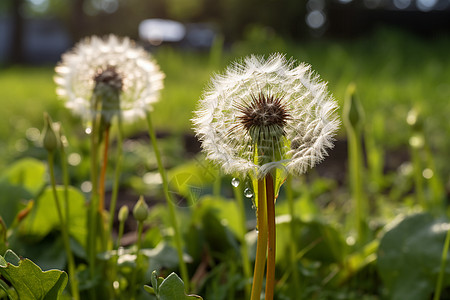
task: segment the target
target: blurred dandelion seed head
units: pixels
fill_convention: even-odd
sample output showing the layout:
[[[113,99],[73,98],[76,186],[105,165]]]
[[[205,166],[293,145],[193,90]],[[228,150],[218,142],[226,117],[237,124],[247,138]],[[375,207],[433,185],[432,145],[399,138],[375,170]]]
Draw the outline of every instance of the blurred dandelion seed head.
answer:
[[[276,168],[285,169],[294,174],[302,174],[322,160],[327,154],[327,150],[333,147],[333,138],[340,124],[336,112],[337,104],[328,91],[327,87],[311,69],[309,65],[303,63],[295,66],[295,60],[287,60],[282,54],[273,54],[267,60],[258,56],[249,56],[229,67],[225,72],[212,78],[210,85],[205,91],[193,119],[195,130],[209,159],[221,165],[225,172],[229,174],[237,173],[261,177]]]
[[[163,87],[164,75],[150,54],[140,47],[128,38],[120,38],[114,35],[110,35],[104,38],[93,36],[80,41],[73,49],[62,56],[62,61],[56,66],[54,79],[57,85],[57,93],[66,103],[66,107],[85,120],[91,120],[93,116],[99,113],[110,115],[120,113],[124,121],[130,122],[145,117],[146,112],[152,110],[152,105],[159,100],[160,91]],[[102,101],[102,106],[94,105],[99,96],[107,99]]]

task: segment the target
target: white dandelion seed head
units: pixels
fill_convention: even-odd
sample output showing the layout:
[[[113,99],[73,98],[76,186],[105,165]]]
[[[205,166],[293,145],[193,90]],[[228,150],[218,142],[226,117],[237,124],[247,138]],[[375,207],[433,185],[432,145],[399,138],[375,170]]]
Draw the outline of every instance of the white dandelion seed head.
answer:
[[[304,173],[327,157],[327,151],[333,147],[334,136],[340,125],[337,115],[337,103],[328,91],[327,86],[311,69],[309,65],[303,63],[296,66],[294,60],[287,60],[282,54],[273,54],[267,60],[258,56],[249,56],[229,67],[224,73],[213,77],[209,86],[204,92],[193,120],[196,133],[208,158],[221,166],[225,173],[257,176],[262,177],[275,169],[282,169],[297,175]]]
[[[152,110],[152,105],[159,100],[160,91],[163,87],[163,80],[165,76],[151,55],[128,38],[119,38],[113,34],[103,38],[93,36],[80,41],[73,49],[62,56],[62,60],[55,68],[56,73],[54,80],[57,85],[57,95],[66,101],[65,105],[76,114],[89,121],[96,112],[92,105],[94,89],[96,85],[96,79],[104,70],[114,70],[120,79],[120,110],[112,113],[120,113],[123,120],[129,122],[144,117],[146,112]]]

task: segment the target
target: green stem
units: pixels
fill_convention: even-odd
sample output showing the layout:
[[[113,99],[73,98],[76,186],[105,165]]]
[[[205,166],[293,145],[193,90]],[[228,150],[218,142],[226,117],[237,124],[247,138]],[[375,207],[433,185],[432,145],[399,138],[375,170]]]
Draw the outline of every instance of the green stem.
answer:
[[[162,180],[163,190],[169,210],[169,215],[172,226],[174,230],[174,240],[177,251],[179,261],[179,265],[182,279],[184,282],[186,291],[189,291],[189,278],[187,268],[183,258],[183,254],[182,241],[178,224],[176,216],[175,206],[172,198],[169,192],[168,180],[166,174],[161,158],[152,122],[150,113],[147,113],[147,117],[148,129],[155,156],[157,161],[158,167],[159,172]]]
[[[423,168],[422,165],[418,148],[414,146],[411,146],[411,155],[413,166],[413,173],[415,193],[414,193],[416,197],[418,204],[424,209],[429,208],[428,204],[426,201],[424,190],[424,179],[422,175]]]
[[[363,245],[366,241],[366,236],[365,232],[364,223],[366,219],[366,203],[364,203],[365,199],[363,194],[362,169],[362,153],[360,144],[361,142],[359,130],[352,129],[348,129],[349,155],[349,165],[351,185],[352,197],[354,202],[355,212],[355,219],[357,235],[358,239],[357,240],[360,245]]]
[[[93,118],[92,130],[90,135],[91,149],[90,162],[91,166],[90,170],[91,188],[91,199],[89,207],[89,225],[87,246],[88,248],[88,258],[90,279],[93,280],[95,276],[96,260],[96,246],[97,226],[98,222],[97,218],[98,202],[98,144],[98,116]],[[91,296],[95,298],[95,288],[93,287],[90,292]]]
[[[437,281],[434,295],[433,300],[439,300],[441,294],[443,282],[445,274],[445,269],[450,243],[450,229],[448,229],[447,232],[445,240],[442,254],[440,270]]]
[[[137,276],[139,264],[139,257],[141,248],[141,244],[143,228],[143,223],[145,222],[139,221],[138,224],[138,229],[136,257],[136,265],[132,275],[131,284],[131,299],[133,300],[137,297],[135,297],[136,287],[135,288]]]
[[[292,282],[291,286],[294,288],[295,295],[299,295],[299,285],[300,279],[298,270],[297,265],[297,257],[296,259],[297,247],[296,241],[297,239],[295,221],[295,211],[293,195],[292,186],[292,178],[289,174],[286,181],[286,195],[288,203],[289,211],[291,219],[290,224],[290,236],[291,234],[290,243],[290,256],[292,272]]]
[[[104,143],[103,156],[101,170],[100,174],[99,189],[99,199],[98,210],[101,215],[103,213],[105,204],[104,205],[105,199],[105,189],[106,175],[108,159],[109,141],[110,126],[109,125],[105,125],[104,138]]]
[[[64,146],[63,144],[60,149],[61,159],[61,163],[63,175],[64,192],[65,210],[65,221],[67,225],[70,224],[70,218],[69,214],[70,210],[70,204],[68,198],[69,177],[68,172],[67,161],[67,157]]]
[[[276,233],[275,210],[275,202],[274,183],[274,179],[270,173],[266,175],[266,194],[267,208],[268,230],[268,248],[267,261],[265,299],[268,300],[272,300],[274,295],[275,279],[275,270],[276,248]]]
[[[251,294],[251,300],[260,300],[263,281],[266,256],[268,235],[267,222],[267,218],[265,182],[263,178],[258,181],[258,187],[257,192],[255,195],[257,199],[257,230],[258,234],[257,239],[257,244],[255,264],[254,269],[253,282]]]
[[[236,198],[239,211],[240,211],[241,225],[243,235],[241,241],[241,254],[243,261],[243,270],[245,278],[247,279],[251,278],[251,268],[250,261],[248,255],[248,246],[245,237],[247,231],[246,222],[245,207],[242,195],[242,190],[239,186],[233,188],[235,198]],[[251,291],[251,287],[250,282],[246,281],[245,286],[245,299],[248,299]]]
[[[109,215],[108,233],[108,237],[112,236],[113,225],[117,202],[121,171],[122,164],[123,150],[123,138],[122,121],[119,115],[118,124],[117,150],[116,155],[116,165],[114,178],[114,182],[111,199],[109,212],[110,216]],[[120,245],[120,238],[117,244]],[[123,232],[123,223],[122,225],[122,234]],[[120,232],[120,227],[119,230]]]
[[[54,157],[53,152],[48,152],[48,161],[50,177],[52,188],[53,194],[60,223],[63,242],[67,257],[68,265],[68,271],[70,279],[70,283],[72,296],[75,300],[79,300],[78,281],[76,277],[75,268],[74,258],[70,248],[70,243],[69,238],[68,229],[64,220],[62,211],[58,197],[58,194],[56,188],[56,182],[54,172],[54,165],[53,161]]]

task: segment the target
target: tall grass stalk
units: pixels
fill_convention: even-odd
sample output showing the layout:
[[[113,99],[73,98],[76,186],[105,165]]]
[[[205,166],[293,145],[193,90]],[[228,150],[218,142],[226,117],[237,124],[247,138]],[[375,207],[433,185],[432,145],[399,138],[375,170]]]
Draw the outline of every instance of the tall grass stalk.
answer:
[[[297,256],[296,258],[297,250],[296,237],[295,212],[294,201],[292,187],[292,176],[288,175],[285,183],[286,187],[286,196],[288,203],[289,211],[290,219],[291,217],[290,224],[290,237],[291,235],[289,246],[291,267],[292,269],[292,278],[291,285],[293,288],[295,295],[300,295],[299,286],[300,280],[299,273],[297,267]]]
[[[176,216],[175,204],[169,192],[169,187],[166,172],[162,162],[154,130],[150,113],[147,113],[146,116],[149,134],[158,166],[158,169],[162,180],[163,190],[167,205],[169,209],[169,213],[170,221],[174,231],[174,240],[177,251],[181,276],[185,284],[185,290],[189,292],[189,285],[190,283],[187,268],[183,258],[183,249],[182,240],[179,227]]]
[[[130,285],[131,291],[131,297],[129,297],[133,300],[136,299],[136,286],[135,288],[136,283],[138,270],[140,262],[140,257],[141,245],[143,230],[143,221],[138,221],[137,244],[136,242],[136,246],[137,248],[136,250],[136,254],[135,267],[131,276],[132,276]]]
[[[61,145],[60,149],[61,163],[63,180],[64,190],[65,213],[65,221],[68,226],[70,223],[70,215],[69,217],[70,209],[70,205],[68,197],[69,182],[69,178],[67,162],[67,155],[65,149],[65,136],[64,138],[61,132],[61,127],[59,133],[60,133]]]
[[[88,230],[87,241],[87,250],[90,279],[94,281],[96,265],[96,245],[97,247],[96,239],[98,231],[98,205],[99,201],[98,186],[98,161],[99,139],[98,131],[99,123],[99,116],[95,115],[92,121],[92,125],[90,135],[90,168],[91,190],[91,200],[89,206]],[[95,289],[93,286],[90,290],[90,295],[92,299],[95,299]]]
[[[363,125],[364,113],[360,104],[356,96],[356,87],[354,84],[350,84],[347,89],[345,102],[344,105],[344,124],[347,130],[348,146],[349,170],[349,177],[354,210],[354,222],[356,227],[357,237],[357,241],[359,245],[363,245],[367,241],[365,221],[367,220],[367,214],[368,205],[366,196],[364,195],[363,182],[363,167],[362,138],[361,139]]]
[[[117,204],[118,192],[120,185],[120,177],[122,168],[123,150],[123,133],[122,120],[119,114],[117,123],[118,125],[117,139],[116,156],[116,160],[115,169],[114,180],[111,198],[110,203],[109,214],[108,233],[108,237],[112,236],[113,225],[114,221],[114,217]],[[120,246],[120,238],[118,242]],[[111,247],[113,244],[111,242]],[[123,227],[122,231],[123,232]]]
[[[99,205],[98,210],[100,214],[102,214],[104,210],[105,202],[105,190],[106,174],[108,162],[109,148],[109,147],[110,125],[105,125],[105,127],[103,137],[103,142],[104,146],[102,156],[102,162],[100,174],[99,187]]]
[[[440,272],[439,272],[434,295],[433,300],[439,300],[442,291],[444,278],[445,274],[445,270],[450,243],[450,227],[447,231],[443,249],[440,268]]]
[[[78,300],[80,299],[79,292],[78,283],[78,279],[76,278],[74,257],[70,247],[70,243],[67,224],[64,219],[60,203],[58,197],[56,186],[56,181],[54,173],[54,152],[49,150],[48,155],[48,164],[50,176],[51,184],[57,212],[60,223],[63,242],[66,253],[68,266],[68,270],[70,281],[71,292],[73,299]]]

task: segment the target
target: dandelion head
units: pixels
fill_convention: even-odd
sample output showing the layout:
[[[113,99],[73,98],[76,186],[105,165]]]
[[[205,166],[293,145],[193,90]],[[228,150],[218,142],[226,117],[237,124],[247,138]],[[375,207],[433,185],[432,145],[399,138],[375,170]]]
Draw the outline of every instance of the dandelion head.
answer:
[[[94,36],[81,41],[71,50],[63,55],[61,61],[55,68],[55,81],[57,85],[57,93],[65,102],[66,106],[75,114],[89,121],[99,113],[108,120],[117,114],[125,121],[132,121],[145,116],[146,112],[152,110],[152,106],[159,98],[160,91],[163,87],[164,75],[150,54],[142,48],[136,45],[128,38],[120,38],[114,35],[110,35],[104,38]]]
[[[193,119],[195,130],[209,159],[221,165],[226,173],[262,177],[276,169],[286,170],[297,175],[303,173],[324,159],[329,149],[333,147],[333,138],[340,124],[336,114],[337,104],[327,89],[326,83],[322,82],[307,64],[295,65],[295,61],[286,59],[281,54],[274,54],[266,60],[262,57],[250,56],[228,68],[225,73],[212,78],[210,86],[206,89]]]

